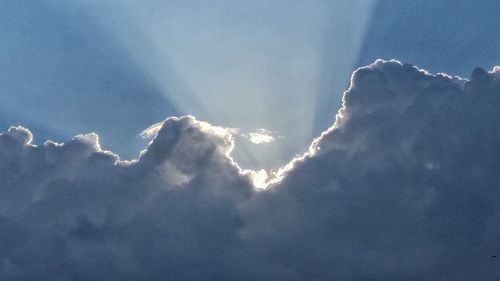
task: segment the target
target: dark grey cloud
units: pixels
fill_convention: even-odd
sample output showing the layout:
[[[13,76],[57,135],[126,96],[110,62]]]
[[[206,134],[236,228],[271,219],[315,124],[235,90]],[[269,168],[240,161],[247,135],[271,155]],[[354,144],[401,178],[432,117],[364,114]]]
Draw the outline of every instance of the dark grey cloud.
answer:
[[[439,75],[429,75],[412,66],[393,62],[378,61],[371,66],[357,70],[343,99],[344,104],[337,117],[336,125],[314,142],[311,148],[316,153],[297,163],[284,180],[269,193],[261,195],[250,209],[252,222],[246,223],[260,246],[255,248],[259,259],[271,263],[278,258],[281,266],[289,270],[291,275],[284,279],[336,280],[495,280],[500,273],[497,263],[489,257],[498,251],[500,234],[498,198],[498,161],[500,154],[496,144],[499,140],[498,128],[499,73],[488,73],[481,69],[474,70],[470,81]]]
[[[496,280],[500,275],[498,261],[489,257],[500,252],[499,159],[500,128],[498,124],[500,99],[500,71],[474,70],[469,80],[443,75],[432,75],[413,66],[395,61],[378,61],[354,73],[334,125],[313,142],[308,153],[294,161],[280,172],[283,179],[264,190],[256,190],[252,185],[251,172],[241,170],[229,156],[233,145],[233,137],[227,130],[187,117],[166,119],[147,148],[136,161],[121,161],[118,156],[101,148],[97,134],[80,135],[62,144],[47,141],[43,145],[33,146],[31,132],[22,127],[14,127],[0,136],[0,280],[13,280]]]

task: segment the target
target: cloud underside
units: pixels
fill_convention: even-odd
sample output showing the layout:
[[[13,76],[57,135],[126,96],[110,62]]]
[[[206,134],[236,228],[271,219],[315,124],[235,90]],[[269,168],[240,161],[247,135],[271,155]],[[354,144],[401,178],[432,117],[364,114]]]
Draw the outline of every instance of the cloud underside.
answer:
[[[197,120],[193,117],[170,118],[145,130],[144,137],[155,136],[147,148],[135,161],[120,161],[117,155],[101,150],[98,137],[94,134],[80,135],[63,144],[48,141],[38,146],[31,145],[32,133],[23,127],[14,127],[0,135],[0,280],[344,280],[493,280],[500,277],[500,261],[490,257],[500,252],[500,71],[474,70],[469,80],[443,75],[433,75],[410,65],[380,60],[353,73],[350,88],[346,91],[334,125],[313,142],[308,152],[279,171],[280,179],[264,190],[255,189],[252,179],[265,177],[264,172],[242,171],[230,157],[234,137],[229,131]]]

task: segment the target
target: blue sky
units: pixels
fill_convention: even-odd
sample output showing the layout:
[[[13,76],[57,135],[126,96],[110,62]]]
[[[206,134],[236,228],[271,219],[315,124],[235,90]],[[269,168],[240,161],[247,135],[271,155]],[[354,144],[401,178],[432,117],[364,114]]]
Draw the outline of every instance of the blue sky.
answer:
[[[110,1],[88,1],[5,1],[0,12],[0,60],[2,67],[0,78],[0,124],[4,129],[13,124],[24,124],[37,133],[37,143],[49,138],[61,141],[81,132],[95,131],[100,134],[104,146],[129,159],[135,158],[147,142],[137,136],[145,128],[172,115],[191,114],[215,124],[238,129],[244,134],[262,128],[272,132],[276,137],[276,143],[255,145],[243,138],[238,139],[234,155],[244,167],[278,167],[305,150],[313,137],[332,124],[342,94],[347,88],[352,71],[379,58],[390,59],[394,58],[434,71],[466,76],[476,66],[489,68],[498,62],[500,34],[495,24],[500,7],[499,1],[414,1],[410,3],[392,0],[378,1],[251,1],[247,2],[205,1]]]

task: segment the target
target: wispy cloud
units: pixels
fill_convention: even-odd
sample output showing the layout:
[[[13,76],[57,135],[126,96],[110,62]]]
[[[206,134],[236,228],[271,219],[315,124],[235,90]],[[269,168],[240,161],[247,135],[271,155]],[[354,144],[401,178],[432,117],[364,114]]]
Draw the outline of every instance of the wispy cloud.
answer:
[[[150,126],[142,131],[142,132],[138,135],[144,139],[150,139],[156,136],[158,132],[161,128],[163,124],[163,120],[162,122],[158,122]]]
[[[270,143],[275,142],[277,137],[274,136],[274,133],[268,130],[261,128],[253,132],[242,134],[240,135],[243,137],[247,139],[251,142],[255,144],[266,144]]]

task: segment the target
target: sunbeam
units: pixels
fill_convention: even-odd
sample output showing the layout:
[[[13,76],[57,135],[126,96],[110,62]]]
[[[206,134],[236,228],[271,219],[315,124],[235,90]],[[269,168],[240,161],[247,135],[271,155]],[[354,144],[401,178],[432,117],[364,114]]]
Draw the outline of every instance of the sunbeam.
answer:
[[[333,2],[297,3],[291,5],[286,1],[256,1],[242,3],[203,1],[189,2],[129,1],[116,8],[116,2],[108,2],[107,20],[108,26],[137,59],[157,85],[164,89],[165,95],[180,108],[183,113],[193,114],[211,122],[249,132],[261,128],[278,133],[282,138],[278,139],[279,145],[258,146],[249,144],[238,146],[239,150],[251,150],[247,153],[236,150],[235,156],[244,167],[257,168],[267,168],[276,167],[290,160],[293,155],[304,150],[311,137],[310,125],[314,122],[315,98],[321,67],[323,39],[329,28]],[[255,155],[255,161],[243,155]]]

